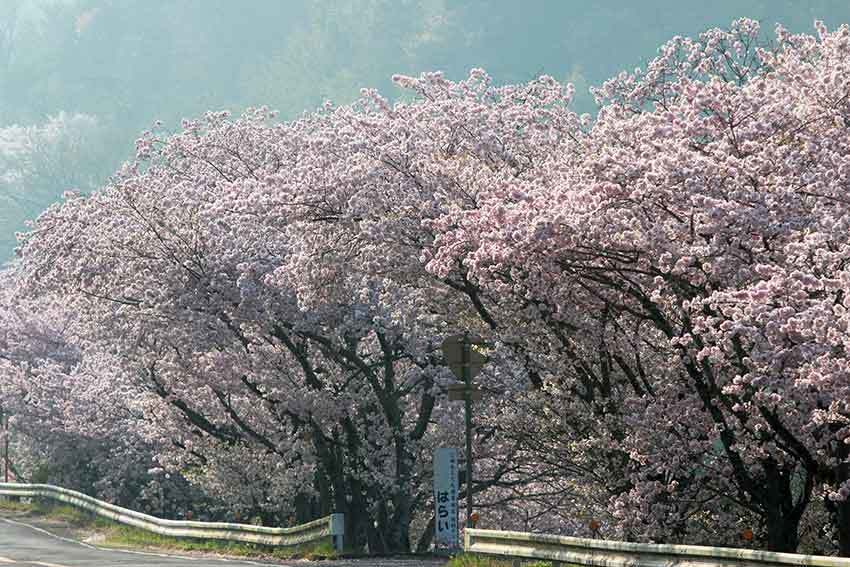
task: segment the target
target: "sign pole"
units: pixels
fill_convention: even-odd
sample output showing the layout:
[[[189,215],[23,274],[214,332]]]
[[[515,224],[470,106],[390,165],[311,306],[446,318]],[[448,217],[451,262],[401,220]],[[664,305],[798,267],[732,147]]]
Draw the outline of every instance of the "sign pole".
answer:
[[[465,409],[466,449],[466,460],[467,458],[466,475],[467,490],[466,499],[466,528],[472,528],[472,513],[473,499],[472,490],[473,468],[472,435],[472,373],[470,367],[470,342],[468,332],[464,332],[462,347],[462,368],[463,380],[466,387],[464,395]]]
[[[464,330],[463,334],[449,336],[443,341],[442,348],[445,361],[456,377],[460,379],[460,384],[450,384],[447,389],[449,401],[464,401],[465,417],[466,449],[466,520],[465,524],[467,528],[473,528],[473,490],[474,470],[472,401],[481,399],[483,395],[483,390],[473,383],[473,378],[487,361],[487,357],[478,351],[472,349],[472,345],[480,345],[484,344],[480,338]]]
[[[3,423],[4,433],[4,482],[8,483],[10,475],[9,474],[9,430],[8,416],[1,412],[0,413],[0,419]]]

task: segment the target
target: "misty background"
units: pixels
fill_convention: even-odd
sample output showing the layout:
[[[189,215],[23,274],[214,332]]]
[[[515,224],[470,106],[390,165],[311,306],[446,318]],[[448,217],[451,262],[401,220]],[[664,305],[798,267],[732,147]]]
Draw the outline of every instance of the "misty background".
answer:
[[[376,87],[388,98],[398,94],[390,82],[391,75],[441,70],[451,79],[461,79],[474,67],[484,67],[498,84],[524,82],[544,73],[576,84],[576,110],[593,113],[595,107],[587,89],[622,71],[645,65],[663,43],[675,35],[695,35],[709,27],[727,26],[738,17],[756,18],[769,30],[778,22],[795,32],[812,32],[814,19],[824,20],[830,29],[850,21],[850,3],[846,0],[615,0],[594,2],[583,0],[0,0],[0,263],[14,257],[15,233],[67,190],[91,191],[104,183],[125,159],[132,157],[136,137],[160,119],[166,129],[178,130],[181,118],[194,118],[209,110],[230,110],[236,115],[249,106],[266,105],[279,111],[282,119],[293,118],[330,100],[341,105],[355,100],[361,87]]]

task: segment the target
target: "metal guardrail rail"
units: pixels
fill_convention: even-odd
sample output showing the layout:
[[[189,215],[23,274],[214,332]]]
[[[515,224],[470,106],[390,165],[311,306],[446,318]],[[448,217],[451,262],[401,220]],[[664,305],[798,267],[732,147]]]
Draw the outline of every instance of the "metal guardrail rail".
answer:
[[[119,523],[166,536],[185,538],[221,540],[287,547],[301,545],[331,537],[335,550],[342,551],[344,527],[342,514],[335,514],[298,526],[286,528],[276,528],[229,523],[166,520],[106,503],[81,493],[50,485],[36,484],[0,483],[0,496],[50,499],[76,507]]]
[[[818,567],[850,567],[850,558],[844,558],[771,552],[745,549],[703,546],[646,544],[517,532],[487,530],[466,528],[465,533],[465,552],[476,553],[519,559],[546,560],[593,567]]]

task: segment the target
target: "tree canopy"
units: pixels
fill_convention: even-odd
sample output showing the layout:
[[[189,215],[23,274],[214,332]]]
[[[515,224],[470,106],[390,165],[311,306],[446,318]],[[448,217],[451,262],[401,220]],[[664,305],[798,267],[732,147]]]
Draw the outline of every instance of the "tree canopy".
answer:
[[[548,75],[504,86],[476,67],[458,82],[438,72],[392,78],[405,95],[394,101],[365,88],[356,101],[282,121],[264,106],[237,116],[212,111],[172,132],[158,125],[137,139],[135,156],[92,194],[71,193],[42,213],[22,241],[21,260],[6,274],[0,304],[0,402],[30,446],[61,456],[104,437],[116,451],[91,455],[106,480],[125,470],[146,470],[126,499],[141,500],[163,470],[208,498],[277,524],[335,511],[346,513],[346,540],[374,551],[425,549],[432,534],[431,454],[439,446],[460,445],[460,415],[445,394],[453,378],[438,348],[445,337],[467,329],[487,339],[489,361],[480,379],[488,392],[475,419],[475,449],[481,460],[473,482],[487,526],[590,535],[588,517],[611,539],[741,545],[741,530],[752,530],[755,545],[777,550],[850,554],[850,394],[847,303],[850,207],[850,25],[798,35],[778,25],[770,35],[753,19],[738,19],[730,26],[670,40],[645,67],[618,74],[592,91],[600,110],[595,116],[575,110],[575,87]],[[59,467],[73,483],[85,484],[80,472]]]

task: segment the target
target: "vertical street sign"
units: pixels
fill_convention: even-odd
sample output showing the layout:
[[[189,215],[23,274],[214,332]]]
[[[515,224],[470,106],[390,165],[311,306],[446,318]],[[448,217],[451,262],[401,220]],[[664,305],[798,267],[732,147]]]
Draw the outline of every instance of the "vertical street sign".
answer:
[[[437,448],[434,453],[434,476],[435,528],[435,545],[456,549],[458,545],[458,451],[454,448]]]

